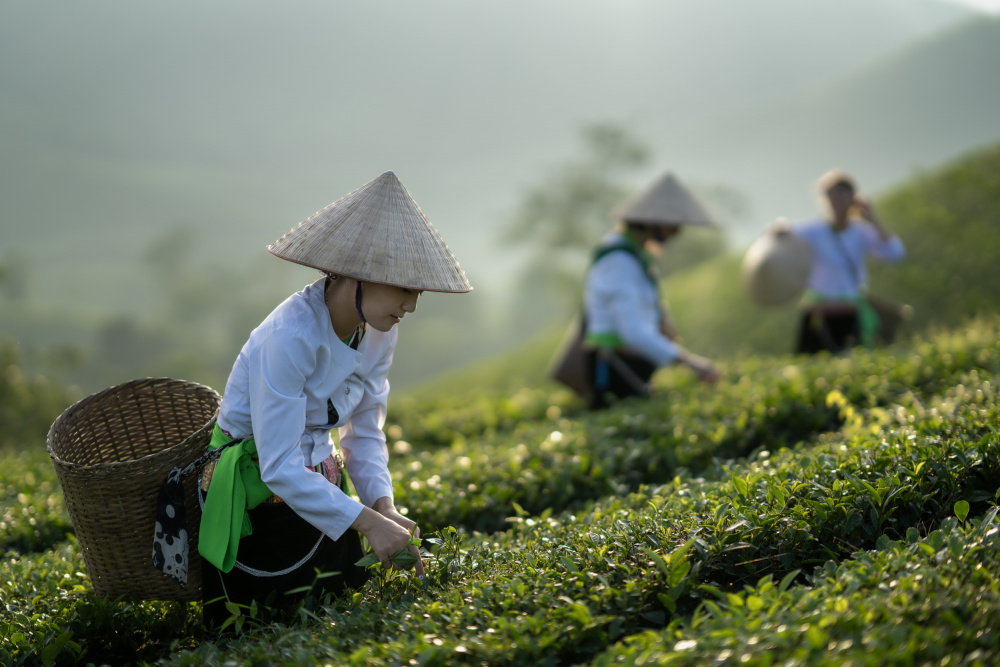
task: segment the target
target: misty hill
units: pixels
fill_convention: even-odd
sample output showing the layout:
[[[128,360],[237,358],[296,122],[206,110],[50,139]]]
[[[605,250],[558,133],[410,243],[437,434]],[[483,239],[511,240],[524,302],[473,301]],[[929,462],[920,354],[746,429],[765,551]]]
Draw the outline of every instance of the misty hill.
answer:
[[[750,238],[775,217],[797,218],[813,215],[817,209],[813,180],[826,170],[837,165],[855,173],[863,190],[874,191],[1000,137],[1000,20],[977,18],[920,40],[882,58],[861,65],[790,96],[779,97],[706,120],[702,127],[672,138],[679,154],[692,154],[699,144],[713,147],[700,158],[700,171],[715,167],[727,174],[730,182],[754,195],[759,206],[754,224],[741,231],[742,241]]]
[[[870,263],[872,292],[914,306],[914,316],[903,329],[906,336],[937,328],[956,329],[974,316],[1000,313],[1000,180],[1000,142],[895,185],[877,198],[875,205],[882,219],[905,243],[908,255],[902,263],[890,265]],[[664,280],[663,290],[685,345],[697,352],[725,359],[751,354],[780,355],[792,352],[798,324],[797,307],[760,308],[751,302],[742,285],[740,274],[741,255],[733,252]],[[553,387],[544,372],[561,338],[565,325],[555,325],[512,353],[453,371],[432,382],[419,385],[409,392],[411,402],[425,395],[477,389],[510,392],[514,387]],[[667,372],[686,374],[683,368]]]
[[[447,0],[392,7],[307,0],[279,5],[226,1],[152,5],[121,2],[60,6],[58,13],[40,3],[4,3],[0,17],[0,217],[6,250],[19,249],[49,268],[35,273],[34,298],[60,301],[63,272],[70,272],[92,305],[145,307],[145,295],[128,280],[145,248],[166,228],[183,222],[197,227],[207,254],[243,261],[306,216],[388,168],[394,168],[465,264],[474,285],[501,281],[505,258],[489,242],[525,187],[571,150],[581,123],[620,118],[660,148],[659,126],[694,127],[708,110],[737,108],[778,95],[791,95],[812,81],[858,65],[969,16],[969,10],[937,0],[761,0],[753,3],[693,0],[618,3],[510,2],[494,7]],[[721,162],[699,169],[705,142],[695,142],[687,152],[660,149],[657,160],[711,182],[739,178]]]
[[[968,22],[970,11],[935,0],[763,0],[755,3],[691,0],[618,3],[516,2],[490,8],[449,0],[385,8],[304,0],[279,6],[225,1],[214,3],[64,5],[57,14],[37,3],[7,3],[0,8],[0,87],[0,263],[27,267],[23,308],[2,307],[0,333],[16,336],[23,346],[74,344],[93,362],[104,358],[111,383],[149,372],[179,373],[217,386],[251,327],[287,294],[311,280],[312,273],[273,259],[263,249],[285,229],[387,168],[394,168],[463,263],[477,291],[463,296],[429,295],[402,340],[392,379],[400,387],[524,342],[534,331],[512,329],[505,286],[521,267],[494,239],[525,191],[576,150],[581,125],[596,120],[620,121],[655,150],[650,172],[669,166],[691,183],[727,183],[751,196],[754,214],[744,227],[754,231],[773,216],[812,212],[811,181],[831,160],[819,137],[837,145],[838,132],[812,133],[813,125],[829,128],[824,101],[854,100],[862,81],[877,89],[896,75],[915,90],[941,91],[926,60],[979,78],[952,77],[949,96],[970,101],[929,131],[911,136],[886,121],[909,152],[898,155],[869,140],[839,161],[857,172],[866,190],[901,179],[916,164],[935,164],[993,130],[966,117],[988,107],[996,73],[980,65],[996,61],[989,40],[997,21]],[[865,137],[864,114],[854,114],[850,133]],[[164,253],[164,244],[187,234],[187,246]],[[865,169],[884,154],[887,161],[879,174]]]

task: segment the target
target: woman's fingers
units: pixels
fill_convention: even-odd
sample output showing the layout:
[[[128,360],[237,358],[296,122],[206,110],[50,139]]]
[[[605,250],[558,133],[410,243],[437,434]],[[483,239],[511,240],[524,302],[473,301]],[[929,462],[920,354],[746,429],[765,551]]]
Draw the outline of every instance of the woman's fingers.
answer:
[[[416,555],[417,559],[415,566],[415,573],[419,579],[423,579],[425,575],[425,571],[423,562],[419,550],[418,546],[413,545],[410,548],[412,552]]]

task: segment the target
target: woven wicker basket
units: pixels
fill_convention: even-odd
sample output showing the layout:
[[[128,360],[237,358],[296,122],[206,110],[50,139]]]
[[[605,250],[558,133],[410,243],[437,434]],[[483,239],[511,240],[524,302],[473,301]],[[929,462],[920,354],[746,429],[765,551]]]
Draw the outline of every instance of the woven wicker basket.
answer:
[[[201,513],[195,492],[200,471],[190,474],[184,479],[185,501],[189,538],[188,584],[183,588],[173,579],[152,566],[152,547],[158,492],[171,468],[192,462],[206,451],[221,400],[217,392],[203,385],[167,378],[151,378],[129,381],[94,394],[70,406],[51,426],[46,443],[64,493],[66,504],[96,595],[110,598],[125,597],[143,600],[201,600],[201,559],[196,548]]]

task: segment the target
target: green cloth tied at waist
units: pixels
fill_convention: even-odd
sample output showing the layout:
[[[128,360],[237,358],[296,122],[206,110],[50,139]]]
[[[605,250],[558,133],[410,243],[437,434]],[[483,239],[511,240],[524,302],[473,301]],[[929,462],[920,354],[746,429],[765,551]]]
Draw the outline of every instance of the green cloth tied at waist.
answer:
[[[847,297],[839,298],[822,295],[814,290],[808,289],[803,297],[802,302],[803,306],[818,305],[825,303],[846,303],[855,306],[857,314],[859,333],[862,345],[868,348],[873,348],[875,343],[875,337],[881,327],[881,321],[877,312],[870,302],[865,292],[860,292],[854,297]]]
[[[228,572],[234,567],[240,538],[252,534],[252,528],[247,510],[257,506],[271,496],[272,492],[261,479],[259,464],[254,460],[257,454],[254,440],[248,439],[225,449],[221,454],[213,473],[209,492],[204,503],[200,526],[198,549],[203,558],[221,571]],[[209,446],[210,452],[234,441],[216,423]]]
[[[585,337],[585,342],[601,349],[616,349],[622,347],[624,343],[620,336],[616,333],[612,332],[601,332],[599,333],[588,333]]]

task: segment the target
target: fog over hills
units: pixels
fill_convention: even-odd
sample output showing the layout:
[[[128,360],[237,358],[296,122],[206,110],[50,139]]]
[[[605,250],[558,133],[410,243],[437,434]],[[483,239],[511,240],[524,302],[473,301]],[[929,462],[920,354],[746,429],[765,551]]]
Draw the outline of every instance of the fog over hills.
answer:
[[[821,142],[794,163],[798,182],[781,172],[782,151],[800,151],[802,131],[767,142],[764,138],[800,121],[807,130],[824,95],[816,83],[895,53],[912,42],[933,47],[936,32],[970,17],[970,10],[936,0],[757,0],[635,0],[628,2],[515,1],[492,6],[447,0],[386,6],[305,0],[288,3],[238,2],[143,4],[104,0],[84,4],[4,3],[0,12],[0,218],[6,251],[18,250],[46,268],[35,271],[34,299],[58,299],[67,274],[95,305],[135,302],[127,277],[152,238],[178,222],[196,225],[203,247],[213,256],[257,257],[265,245],[309,214],[387,169],[395,170],[481,287],[502,282],[510,261],[491,241],[525,189],[579,149],[579,129],[591,121],[622,122],[655,150],[649,174],[668,167],[697,182],[729,184],[750,194],[758,219],[770,215],[776,202],[800,192],[818,166],[830,161]],[[902,170],[975,142],[980,126],[959,120],[935,136],[914,137]],[[754,166],[767,158],[779,165],[770,170],[787,189],[762,184]],[[901,164],[890,160],[871,172],[891,180]],[[866,153],[843,163],[866,175]],[[779,98],[789,117],[761,111]]]
[[[753,195],[756,206],[754,225],[740,231],[744,238],[777,216],[795,218],[811,215],[818,211],[812,181],[827,168],[838,166],[852,170],[865,190],[879,190],[924,169],[932,168],[960,154],[1000,138],[1000,28],[1000,19],[976,18],[918,40],[887,55],[856,66],[794,92],[709,117],[698,126],[680,134],[664,127],[660,139],[680,155],[694,155],[698,146],[712,146],[691,162],[692,171],[726,173],[727,179]]]

